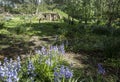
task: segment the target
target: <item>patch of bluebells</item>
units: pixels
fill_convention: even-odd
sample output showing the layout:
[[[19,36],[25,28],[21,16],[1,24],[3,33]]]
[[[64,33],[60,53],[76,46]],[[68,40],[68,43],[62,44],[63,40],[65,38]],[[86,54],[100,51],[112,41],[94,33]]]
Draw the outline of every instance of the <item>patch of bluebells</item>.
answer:
[[[64,56],[65,53],[64,44],[63,44],[59,46],[50,46],[49,50],[48,48],[47,50],[44,46],[39,50],[35,50],[36,54],[42,55],[46,55],[53,54],[54,51],[54,54],[63,54]]]
[[[44,56],[45,58],[47,57],[45,56],[50,57],[45,60],[45,63],[50,66],[52,66],[53,62],[52,59],[57,56],[59,56],[65,54],[64,44],[63,44],[59,46],[50,46],[49,49],[45,48],[44,46],[39,50],[36,49],[35,51],[37,55],[38,53],[39,57],[39,62],[40,64],[43,60],[44,62]],[[57,59],[58,58],[54,58],[57,60],[54,62],[58,62]]]
[[[54,71],[54,82],[57,82],[61,80],[62,78],[69,79],[73,77],[73,73],[69,68],[62,65],[60,68],[55,68]]]
[[[19,75],[21,68],[21,61],[20,56],[19,58],[18,56],[16,61],[11,60],[13,59],[8,60],[5,56],[4,61],[3,65],[0,61],[0,80],[4,82],[19,82],[19,78],[20,80]],[[34,79],[33,79],[35,75],[34,71],[35,69],[33,64],[32,61],[29,60],[28,62],[27,71],[29,77],[32,82],[33,82]]]
[[[0,61],[0,80],[4,82],[19,82],[20,76],[19,78],[19,74],[24,74],[19,72],[23,71],[22,70],[21,60],[19,56],[18,56],[16,60],[16,61],[12,59],[8,60],[6,56],[4,59],[4,61],[3,65]],[[35,52],[40,55],[39,58],[38,62],[41,62],[47,64],[49,66],[53,66],[54,64],[54,62],[58,62],[58,61],[57,57],[61,55],[65,54],[64,45],[63,43],[62,45],[58,46],[50,46],[50,48],[48,49],[43,46],[40,50],[36,50]],[[64,66],[59,67],[61,68],[56,68],[56,70],[54,72],[54,76],[56,80],[55,82],[57,82],[58,79],[64,78],[68,79],[72,78],[73,74],[71,70],[68,68]],[[30,60],[29,59],[27,66],[26,65],[27,69],[27,72],[26,70],[29,79],[33,82],[34,82],[35,76],[36,78],[35,68],[32,61]],[[44,59],[46,60],[43,60]]]
[[[19,68],[20,64],[19,62],[19,66],[17,66],[17,62],[15,60],[14,63],[12,59],[10,59],[10,62],[6,57],[4,60],[3,66],[0,62],[0,79],[5,82],[18,82],[19,81],[18,72],[19,71],[21,71],[17,69],[21,69]],[[20,60],[19,59],[19,61],[20,61]]]

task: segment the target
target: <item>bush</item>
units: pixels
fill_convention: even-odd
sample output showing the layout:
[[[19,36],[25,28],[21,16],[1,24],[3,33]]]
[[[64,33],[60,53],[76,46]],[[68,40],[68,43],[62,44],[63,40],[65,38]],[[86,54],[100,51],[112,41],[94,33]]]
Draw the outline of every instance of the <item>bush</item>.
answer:
[[[69,50],[74,52],[79,53],[81,51],[99,51],[97,50],[102,51],[103,47],[102,39],[105,37],[100,36],[102,37],[99,37],[95,35],[96,36],[86,35],[80,35],[82,36],[77,37],[79,38],[73,39],[68,40],[68,44],[67,48],[68,52]]]
[[[0,22],[0,29],[3,29],[4,27],[4,22]]]
[[[73,29],[77,29],[73,32],[75,32],[79,34],[84,34],[86,32],[85,25],[80,24],[80,25],[77,26]]]
[[[68,25],[64,28],[60,28],[59,30],[60,34],[69,39],[74,39],[72,38],[78,37],[82,34],[85,34],[86,30],[84,25],[72,25],[74,26],[70,25]]]
[[[112,30],[113,29],[105,26],[92,26],[92,33],[94,33],[100,35],[110,35]]]
[[[104,55],[108,58],[115,58],[120,57],[120,39],[111,37],[110,38],[108,37],[103,41],[104,45]]]
[[[116,36],[120,36],[120,28],[118,28],[114,30],[113,35]]]
[[[60,27],[60,25],[56,24],[54,24],[53,27],[55,29],[59,29]]]

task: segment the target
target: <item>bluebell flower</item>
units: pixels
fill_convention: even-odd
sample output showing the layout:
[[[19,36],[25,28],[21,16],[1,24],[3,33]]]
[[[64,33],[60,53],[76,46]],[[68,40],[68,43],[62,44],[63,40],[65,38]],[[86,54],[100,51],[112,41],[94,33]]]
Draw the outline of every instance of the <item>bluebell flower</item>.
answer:
[[[59,80],[59,78],[55,76],[54,77],[54,82],[58,82]],[[56,73],[57,75],[57,72]]]
[[[28,61],[28,74],[32,73],[35,69],[33,65],[32,61]]]
[[[5,77],[5,74],[3,66],[0,66],[0,76],[1,78]]]
[[[11,57],[10,59],[10,64],[14,63],[13,62],[13,59]]]
[[[41,51],[42,55],[47,55],[47,52],[44,46],[41,48]]]
[[[4,63],[7,63],[8,61],[7,57],[4,58]]]
[[[11,77],[9,77],[5,80],[8,82],[13,82]]]
[[[21,61],[19,55],[17,58],[17,72],[19,72],[21,67]]]
[[[59,78],[59,73],[57,72],[57,68],[55,68],[54,71],[54,82],[58,82]]]
[[[17,59],[18,62],[20,62],[20,56],[18,56]]]
[[[57,80],[55,79],[59,80],[63,78],[68,79],[69,79],[73,77],[73,74],[71,70],[66,67],[65,67],[62,65],[59,70],[57,67],[54,71],[54,79]],[[57,82],[57,81],[56,80],[56,82]]]
[[[60,78],[64,77],[65,75],[65,67],[62,65],[60,69],[59,75],[60,73]]]
[[[13,78],[15,82],[19,81],[17,70],[18,69],[14,70],[13,69],[13,74],[12,78]]]
[[[28,71],[29,79],[30,77],[31,81],[34,81],[33,77],[36,75],[34,72],[35,69],[33,64],[32,61],[29,60],[28,63]]]
[[[103,74],[104,75],[105,74],[105,70],[100,63],[99,65],[98,63],[98,72],[99,74]]]
[[[65,52],[64,45],[65,44],[60,45],[59,50],[59,52],[63,54],[64,56]]]
[[[54,74],[55,77],[58,77],[59,75],[57,71],[55,71]]]
[[[73,77],[73,73],[67,68],[65,70],[65,78],[67,78],[68,79]]]
[[[53,46],[53,49],[56,54],[58,53],[58,47],[57,46]]]
[[[55,48],[52,46],[51,46],[50,47],[49,51],[51,51]]]
[[[45,63],[50,66],[52,66],[53,63],[51,59],[50,58],[46,60]]]
[[[42,52],[39,50],[35,50],[35,53],[41,55],[42,55]]]

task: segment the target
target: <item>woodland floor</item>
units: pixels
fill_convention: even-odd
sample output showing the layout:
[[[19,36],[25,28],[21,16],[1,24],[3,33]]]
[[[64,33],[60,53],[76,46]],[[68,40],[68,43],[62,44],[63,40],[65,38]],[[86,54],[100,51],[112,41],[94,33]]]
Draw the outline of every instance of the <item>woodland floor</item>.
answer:
[[[10,57],[11,59],[11,56],[14,60],[18,55],[21,56],[23,58],[24,58],[30,55],[34,54],[34,50],[37,49],[39,49],[43,46],[48,46],[48,45],[50,46],[55,40],[55,36],[49,36],[41,37],[41,38],[37,36],[33,36],[31,37],[30,37],[28,41],[24,42],[25,41],[19,41],[19,40],[14,43],[14,44],[9,46],[5,45],[4,44],[3,49],[0,50],[0,55],[1,53],[0,58],[0,60],[3,60],[4,57]],[[64,60],[69,62],[67,63],[72,63],[74,67],[79,67],[83,68],[85,65],[82,60],[85,59],[86,59],[87,55],[86,57],[85,53],[83,54],[77,54],[70,52],[66,52],[65,57],[64,59],[66,59]],[[7,37],[3,37],[2,39],[5,38],[3,39],[7,39]]]

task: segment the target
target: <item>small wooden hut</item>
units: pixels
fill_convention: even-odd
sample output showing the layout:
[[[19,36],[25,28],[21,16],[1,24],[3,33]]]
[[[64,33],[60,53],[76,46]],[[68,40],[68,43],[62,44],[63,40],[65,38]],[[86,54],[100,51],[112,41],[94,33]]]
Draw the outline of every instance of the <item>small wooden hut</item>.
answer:
[[[58,21],[56,20],[60,19],[60,17],[58,13],[52,12],[48,12],[50,13],[43,13],[39,14],[39,21],[43,20],[54,21]]]

